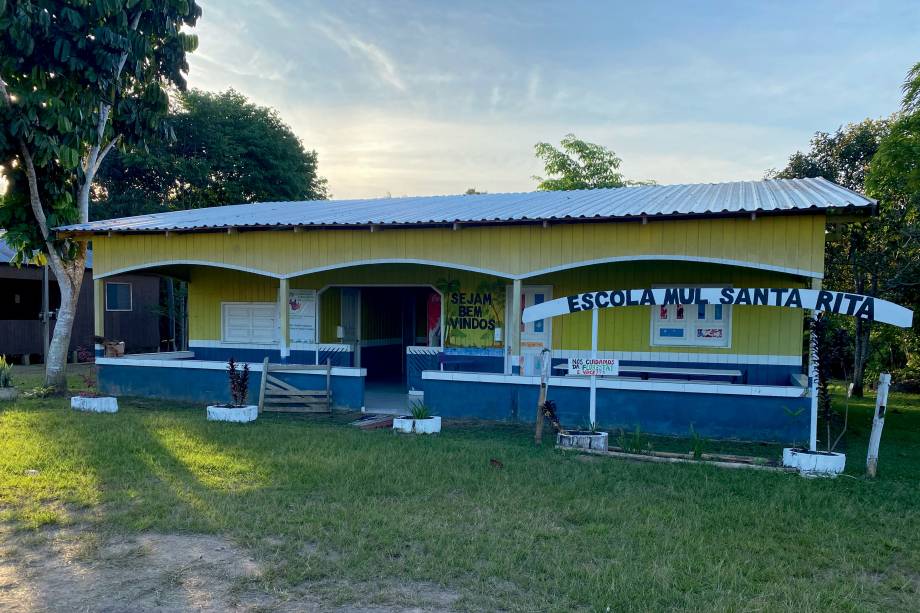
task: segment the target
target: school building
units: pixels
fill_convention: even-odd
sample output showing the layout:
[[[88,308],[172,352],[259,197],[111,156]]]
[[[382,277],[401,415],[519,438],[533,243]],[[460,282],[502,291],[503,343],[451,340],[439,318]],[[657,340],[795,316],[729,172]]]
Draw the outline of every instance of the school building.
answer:
[[[252,364],[256,391],[262,359],[291,364],[332,364],[333,400],[341,408],[402,410],[415,397],[441,416],[533,421],[543,349],[551,350],[550,392],[567,426],[586,424],[588,382],[559,368],[568,357],[588,357],[591,346],[591,312],[521,324],[522,308],[556,298],[593,290],[682,287],[819,288],[823,276],[825,233],[874,213],[875,201],[820,178],[573,191],[245,204],[93,222],[59,228],[60,233],[93,242],[95,285],[100,298],[107,277],[139,272],[177,277],[188,282],[189,351],[97,359],[100,388],[106,392],[208,402],[226,399],[225,362],[229,357]],[[597,356],[620,359],[624,373],[597,381],[597,423],[601,427],[685,435],[691,426],[704,436],[804,442],[809,437],[808,390],[803,361],[803,310],[759,306],[670,304],[600,310]],[[322,387],[325,379],[312,370],[284,374],[302,388]],[[96,299],[96,335],[105,336],[104,322]]]

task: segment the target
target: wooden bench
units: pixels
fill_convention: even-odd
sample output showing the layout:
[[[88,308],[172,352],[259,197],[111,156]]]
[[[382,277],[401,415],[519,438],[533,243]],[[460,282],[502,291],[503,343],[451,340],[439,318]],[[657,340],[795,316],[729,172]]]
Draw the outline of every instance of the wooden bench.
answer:
[[[310,413],[332,413],[331,368],[331,360],[327,359],[326,365],[286,365],[270,364],[266,357],[263,363],[263,373],[259,396],[259,412]],[[325,390],[300,390],[291,384],[271,375],[271,372],[296,371],[325,371]]]

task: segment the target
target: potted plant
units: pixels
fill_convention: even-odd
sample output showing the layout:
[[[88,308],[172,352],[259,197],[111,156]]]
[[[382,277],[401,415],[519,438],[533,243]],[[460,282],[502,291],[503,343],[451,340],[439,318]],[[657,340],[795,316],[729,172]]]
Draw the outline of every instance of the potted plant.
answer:
[[[11,373],[12,369],[12,365],[7,361],[5,356],[0,356],[0,401],[5,400],[14,400],[18,398],[19,394],[18,390],[12,386]]]
[[[563,428],[557,415],[555,402],[547,399],[542,406],[542,415],[550,421],[557,433],[557,446],[563,448],[569,448],[608,451],[608,445],[609,433],[598,430],[595,423],[589,424],[586,428],[577,430],[567,430]]]
[[[244,423],[254,421],[258,416],[258,405],[246,405],[248,393],[250,366],[244,363],[242,369],[238,368],[232,356],[228,362],[228,374],[231,402],[227,404],[215,404],[207,407],[207,419],[213,421],[222,421]]]
[[[94,375],[81,375],[85,386],[86,390],[80,392],[75,396],[71,397],[71,408],[78,411],[104,413],[114,413],[118,411],[118,407],[117,398],[109,396],[100,396],[96,388],[96,381]]]
[[[816,380],[814,385],[817,395],[818,411],[823,417],[826,427],[827,448],[823,450],[813,450],[796,446],[783,448],[783,466],[797,468],[802,474],[815,475],[836,476],[844,471],[846,458],[845,454],[834,450],[841,439],[846,428],[846,417],[842,430],[832,442],[831,423],[833,412],[828,386],[830,375],[830,360],[834,354],[833,344],[828,337],[827,322],[825,317],[819,315],[811,319],[810,325],[811,329],[809,348],[813,365],[812,373]]]
[[[431,434],[437,433],[441,431],[441,416],[432,416],[428,407],[424,404],[420,402],[414,402],[411,407],[411,415],[398,417],[393,419],[393,429],[400,432],[408,433]]]

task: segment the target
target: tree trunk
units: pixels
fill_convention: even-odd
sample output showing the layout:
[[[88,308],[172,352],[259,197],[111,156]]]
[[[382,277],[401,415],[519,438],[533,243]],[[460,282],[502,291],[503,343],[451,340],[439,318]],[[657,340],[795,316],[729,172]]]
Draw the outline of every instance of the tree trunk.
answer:
[[[854,359],[853,383],[852,396],[861,399],[864,395],[864,383],[865,369],[868,356],[870,343],[871,323],[857,318],[856,324]]]
[[[67,264],[70,270],[61,268],[59,260],[51,259],[49,263],[56,278],[60,292],[61,301],[46,359],[45,378],[45,385],[53,388],[60,393],[65,393],[68,388],[66,373],[67,360],[74,321],[85,269],[86,253],[85,249],[80,249],[76,258]]]

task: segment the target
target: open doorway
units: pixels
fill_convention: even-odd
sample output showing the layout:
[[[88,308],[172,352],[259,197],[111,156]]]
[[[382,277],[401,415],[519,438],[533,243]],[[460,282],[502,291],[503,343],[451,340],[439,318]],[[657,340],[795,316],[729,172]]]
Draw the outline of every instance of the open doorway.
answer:
[[[406,410],[409,402],[407,378],[407,348],[415,346],[441,346],[441,317],[442,309],[440,293],[430,286],[380,286],[366,285],[332,288],[326,291],[339,291],[340,302],[338,330],[341,335],[341,342],[352,345],[354,353],[354,366],[366,369],[365,390],[365,404],[368,411],[392,410],[402,412]]]

